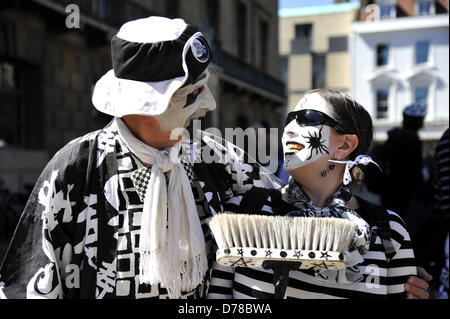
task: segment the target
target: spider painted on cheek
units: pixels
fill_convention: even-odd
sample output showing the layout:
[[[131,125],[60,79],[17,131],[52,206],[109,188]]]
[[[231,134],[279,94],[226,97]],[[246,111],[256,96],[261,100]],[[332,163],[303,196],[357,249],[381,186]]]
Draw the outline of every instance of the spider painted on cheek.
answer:
[[[327,146],[324,145],[325,140],[322,140],[322,132],[323,126],[322,126],[319,131],[318,133],[314,131],[312,135],[311,132],[308,132],[309,136],[302,136],[306,139],[308,139],[308,145],[309,143],[308,149],[311,149],[310,154],[308,158],[306,159],[308,160],[312,158],[313,152],[315,149],[316,155],[320,152],[322,154],[327,153],[325,154],[329,154]]]

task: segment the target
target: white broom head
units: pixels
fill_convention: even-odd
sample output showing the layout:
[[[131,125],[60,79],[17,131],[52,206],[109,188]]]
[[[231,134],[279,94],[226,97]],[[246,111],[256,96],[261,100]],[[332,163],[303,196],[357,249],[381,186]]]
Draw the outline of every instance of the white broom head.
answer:
[[[349,220],[337,218],[321,218],[233,214],[224,213],[216,215],[210,219],[209,225],[218,246],[217,259],[219,263],[229,266],[241,266],[260,267],[263,261],[276,259],[302,261],[301,269],[310,268],[340,269],[345,267],[346,252],[355,237],[356,224]]]

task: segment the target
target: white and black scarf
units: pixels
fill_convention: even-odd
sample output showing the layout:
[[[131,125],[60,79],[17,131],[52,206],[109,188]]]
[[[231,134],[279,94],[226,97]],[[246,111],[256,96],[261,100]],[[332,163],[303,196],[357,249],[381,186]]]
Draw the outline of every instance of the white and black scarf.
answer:
[[[170,298],[179,298],[183,292],[191,291],[201,284],[208,268],[206,254],[204,237],[188,175],[183,164],[178,157],[183,142],[180,142],[169,148],[162,150],[155,149],[137,139],[131,132],[120,118],[115,118],[119,136],[130,150],[134,154],[141,160],[152,165],[147,174],[148,182],[144,190],[145,193],[139,246],[140,256],[140,282],[153,285],[160,283],[167,289]],[[165,173],[170,175],[166,181]]]

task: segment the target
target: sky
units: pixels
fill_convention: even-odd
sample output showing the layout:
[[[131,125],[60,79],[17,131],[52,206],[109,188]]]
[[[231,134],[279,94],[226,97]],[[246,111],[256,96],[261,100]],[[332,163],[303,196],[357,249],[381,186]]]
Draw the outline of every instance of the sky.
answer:
[[[314,6],[331,4],[335,1],[331,0],[279,0],[279,9],[296,7],[307,6]],[[359,0],[351,0],[351,2],[359,2]]]

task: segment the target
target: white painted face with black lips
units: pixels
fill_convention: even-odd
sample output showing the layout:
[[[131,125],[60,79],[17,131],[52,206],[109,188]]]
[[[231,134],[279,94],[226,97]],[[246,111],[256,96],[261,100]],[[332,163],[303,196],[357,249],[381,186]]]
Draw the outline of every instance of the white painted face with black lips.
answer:
[[[285,127],[282,138],[283,151],[284,155],[284,170],[291,171],[297,168],[304,166],[317,160],[324,156],[328,155],[328,151],[330,140],[331,127],[326,125],[308,126],[300,126],[295,119],[288,123]],[[302,98],[294,109],[294,111],[298,111],[308,109],[316,110],[331,116],[330,112],[331,108],[318,92],[306,95]]]

